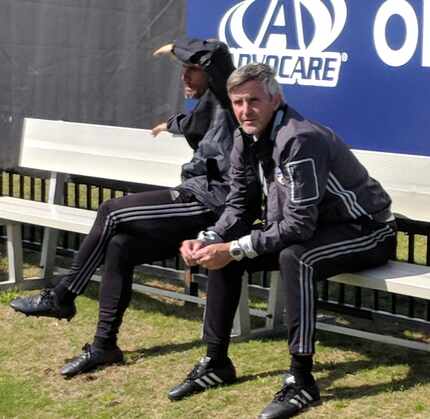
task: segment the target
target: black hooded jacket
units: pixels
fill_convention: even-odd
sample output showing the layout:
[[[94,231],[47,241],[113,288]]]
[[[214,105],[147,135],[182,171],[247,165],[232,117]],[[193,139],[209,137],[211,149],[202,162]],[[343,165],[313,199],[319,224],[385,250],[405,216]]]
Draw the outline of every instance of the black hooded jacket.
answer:
[[[391,199],[379,182],[373,179],[344,142],[330,129],[304,118],[291,107],[284,105],[280,107],[272,120],[272,124],[264,137],[256,142],[240,130],[236,131],[235,142],[231,158],[231,190],[225,210],[214,227],[208,228],[226,241],[232,240],[250,234],[253,248],[257,255],[277,252],[292,244],[306,241],[312,238],[316,230],[324,226],[348,223],[355,224],[365,224],[371,222],[384,223],[393,219],[390,209]],[[249,199],[251,186],[259,176],[259,162],[261,162],[264,176],[260,190],[265,183],[267,198],[264,229],[252,229],[254,198]]]
[[[175,42],[173,53],[182,62],[186,64],[199,64],[207,74],[209,87],[199,100],[194,109],[187,113],[175,114],[168,119],[167,128],[169,132],[183,135],[194,152],[192,159],[182,167],[182,182],[176,189],[191,192],[200,201],[218,213],[222,212],[229,189],[228,183],[230,164],[230,154],[233,142],[233,134],[237,125],[231,109],[226,87],[226,82],[234,67],[227,47],[224,43],[214,40],[206,41],[183,38]]]

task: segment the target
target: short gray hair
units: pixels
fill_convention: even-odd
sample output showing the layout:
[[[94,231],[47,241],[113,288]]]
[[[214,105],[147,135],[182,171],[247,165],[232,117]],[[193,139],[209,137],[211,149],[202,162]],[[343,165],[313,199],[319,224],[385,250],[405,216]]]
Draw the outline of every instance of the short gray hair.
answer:
[[[254,80],[260,81],[263,85],[266,92],[272,97],[278,94],[283,97],[282,89],[276,79],[273,69],[268,64],[255,63],[251,63],[236,69],[230,76],[227,81],[227,90],[229,95],[233,89],[249,81]]]

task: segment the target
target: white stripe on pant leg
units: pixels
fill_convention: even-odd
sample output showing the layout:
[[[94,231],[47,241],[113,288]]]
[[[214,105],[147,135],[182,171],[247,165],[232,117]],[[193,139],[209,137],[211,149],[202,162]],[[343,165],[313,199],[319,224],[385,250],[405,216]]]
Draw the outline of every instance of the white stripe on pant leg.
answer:
[[[87,262],[80,271],[75,280],[76,293],[80,293],[86,285],[97,268],[102,263],[105,247],[107,243],[114,234],[117,226],[121,223],[126,222],[150,219],[154,220],[172,217],[191,217],[193,216],[211,212],[211,210],[206,208],[199,204],[197,205],[193,205],[193,208],[205,208],[192,211],[188,207],[187,212],[183,213],[184,209],[180,208],[175,210],[178,212],[172,212],[171,208],[167,208],[166,211],[158,211],[154,214],[149,216],[146,215],[146,207],[143,207],[140,213],[134,207],[132,212],[133,216],[129,216],[129,213],[123,209],[115,211],[108,215],[105,225],[108,227],[103,234],[97,247],[87,260]],[[109,234],[106,234],[107,229]]]
[[[107,231],[110,227],[111,220],[109,216],[106,219],[102,233],[98,242],[94,249],[84,263],[78,270],[72,282],[69,286],[69,290],[77,294],[79,294],[83,286],[85,286],[89,279],[88,277],[91,276],[94,271],[90,272],[90,275],[83,275],[93,266],[95,261],[100,258],[101,253],[100,249],[103,247],[104,241]],[[96,267],[98,266],[96,262]]]
[[[309,340],[314,332],[314,321],[313,312],[314,308],[313,293],[314,289],[313,282],[313,268],[300,261],[299,277],[300,291],[300,320],[299,348],[298,353],[302,353],[307,354],[312,352],[309,346]]]
[[[161,206],[156,207],[161,208],[154,213],[153,209],[147,211],[147,206],[141,207],[137,207],[123,208],[113,211],[107,215],[105,223],[105,228],[102,234],[98,245],[88,259],[77,275],[74,281],[74,293],[80,293],[86,285],[97,268],[103,262],[103,256],[106,244],[113,235],[118,224],[128,221],[130,212],[134,215],[131,220],[148,219],[157,219],[175,216],[192,216],[211,211],[198,203],[188,203],[184,205],[188,208],[184,209],[182,205],[174,204],[175,212],[173,212],[171,203]],[[199,208],[199,211],[190,211],[190,209],[196,209]],[[147,213],[152,213],[152,216],[146,216]],[[183,214],[182,211],[188,211]],[[162,215],[167,212],[167,215]]]
[[[103,230],[98,243],[91,254],[87,258],[83,265],[79,268],[73,281],[69,288],[73,292],[79,294],[86,285],[94,272],[101,263],[103,257],[104,245],[110,238],[112,234],[111,233],[115,226],[115,214],[119,212],[123,212],[124,208],[115,210],[106,215],[106,218],[104,223]],[[106,235],[108,231],[110,234]]]
[[[323,251],[320,255],[314,255],[314,259],[305,261],[310,264],[311,270],[311,278],[308,278],[313,282],[313,269],[312,267],[315,263],[320,261],[320,260],[332,258],[343,255],[352,253],[356,253],[366,251],[376,247],[379,242],[386,238],[395,234],[392,230],[392,233],[384,231],[384,233],[382,236],[378,234],[374,235],[372,242],[364,241],[358,248],[356,242],[349,248],[343,245],[337,252],[336,249],[332,249],[330,253],[325,255]],[[308,340],[306,339],[308,336],[305,337],[305,348],[306,352],[312,352],[312,344],[313,340],[310,335]],[[309,322],[312,333],[315,333],[315,321],[313,315],[311,321]],[[310,316],[314,313],[311,311],[315,308],[309,305],[308,316]],[[305,272],[308,274],[308,271]]]
[[[307,282],[309,287],[308,302],[309,306],[307,322],[307,333],[305,336],[305,347],[304,349],[307,354],[313,353],[312,337],[314,336],[315,332],[315,309],[314,286],[314,270],[312,266],[307,266]]]
[[[204,207],[203,205],[196,201],[188,203],[165,204],[153,205],[145,205],[130,207],[119,208],[110,212],[114,214],[128,213],[134,211],[142,211],[142,210],[150,212],[151,211],[156,211],[154,212],[160,211],[162,212],[171,209],[174,211],[179,209],[180,210],[195,207]]]
[[[313,291],[314,290],[313,283],[313,268],[305,264],[302,263],[303,269],[300,273],[301,277],[300,281],[303,286],[303,293],[301,296],[301,300],[303,304],[301,312],[300,325],[301,325],[300,330],[301,331],[300,338],[299,353],[306,354],[312,353],[312,348],[309,344],[310,338],[314,332],[314,319],[313,312],[314,308]]]
[[[300,273],[299,277],[300,293],[300,324],[299,331],[300,329],[299,342],[299,353],[303,352],[304,342],[303,340],[305,335],[304,330],[305,325],[304,320],[305,315],[304,286],[304,274],[303,272],[306,267],[300,260]]]
[[[193,205],[188,205],[184,207],[178,207],[178,205],[172,208],[170,205],[166,205],[165,208],[149,209],[146,207],[136,207],[124,208],[113,211],[112,213],[115,213],[115,216],[130,215],[134,213],[140,213],[145,212],[148,216],[152,215],[163,214],[174,214],[174,215],[182,213],[186,213],[191,211],[204,210],[208,208],[198,203],[194,203]]]
[[[204,310],[203,312],[202,321],[203,319],[201,326],[201,339],[203,339],[205,334],[204,331],[205,326],[206,322],[207,310],[207,301],[205,305],[204,303],[203,310]]]
[[[358,246],[365,242],[373,240],[373,238],[387,233],[391,235],[395,234],[393,230],[389,226],[385,226],[381,229],[377,230],[366,236],[362,236],[358,238],[349,240],[345,240],[343,241],[321,246],[310,250],[301,256],[303,260],[310,257],[317,252],[319,255],[322,250],[329,250],[338,248],[340,246],[351,246],[355,244]]]
[[[311,307],[309,291],[310,286],[309,281],[311,278],[309,274],[309,267],[305,264],[304,276],[305,302],[304,319],[303,317],[304,327],[304,331],[303,342],[302,353],[307,353],[308,351],[307,337],[308,337],[311,326],[310,324],[312,316],[311,315]]]
[[[82,267],[78,271],[74,279],[69,287],[71,291],[79,294],[84,288],[99,265],[102,263],[105,246],[112,236],[118,224],[126,221],[131,212],[138,217],[133,220],[146,219],[155,219],[169,217],[173,217],[177,214],[179,216],[193,216],[212,211],[198,203],[194,202],[192,203],[166,204],[154,206],[149,206],[122,208],[113,211],[107,215],[105,220],[104,229],[100,237],[99,242]],[[154,214],[146,217],[147,213]],[[182,211],[188,211],[185,213]]]
[[[376,246],[379,242],[383,242],[387,238],[393,236],[394,234],[388,232],[384,232],[369,239],[361,243],[352,245],[348,247],[343,246],[336,249],[325,250],[318,254],[313,256],[312,258],[308,258],[308,262],[313,264],[315,258],[319,258],[327,256],[333,257],[332,254],[337,254],[344,249],[346,249],[352,252],[356,249],[364,249],[368,246],[369,249]]]
[[[381,242],[396,234],[393,230],[387,226],[367,236],[337,243],[318,247],[304,254],[300,259],[300,299],[301,303],[300,314],[300,320],[299,353],[312,353],[313,339],[315,331],[315,322],[314,318],[315,302],[313,296],[313,273],[314,275],[313,265],[318,262],[324,259],[329,259],[346,254],[362,252],[374,248]]]
[[[312,265],[317,262],[323,259],[327,258],[331,258],[348,253],[356,253],[362,251],[369,250],[377,246],[381,242],[385,241],[386,238],[392,237],[396,233],[384,232],[377,235],[362,243],[358,244],[354,244],[349,247],[345,246],[340,247],[337,249],[332,249],[329,251],[323,251],[319,254],[314,254],[311,259],[309,257],[307,262]]]
[[[133,207],[132,212],[133,216],[129,218],[129,212],[124,208],[114,211],[108,215],[105,224],[108,228],[109,234],[107,235],[105,230],[97,247],[87,260],[87,262],[78,274],[75,280],[76,293],[80,293],[86,285],[97,268],[102,263],[105,247],[107,243],[114,234],[117,225],[124,222],[150,219],[154,220],[171,217],[191,217],[212,211],[197,203],[192,205],[187,204],[185,209],[175,204],[176,209],[173,213],[170,205],[166,205],[164,211],[160,210],[155,213],[152,211],[146,211],[147,207],[142,207],[138,213],[138,207]],[[190,208],[199,208],[199,210],[190,211]],[[145,215],[149,212],[154,214],[149,216]],[[181,211],[187,211],[184,213]]]
[[[156,217],[152,216],[153,215],[147,216],[143,216],[136,215],[125,217],[119,221],[121,222],[121,223],[133,221],[152,219],[159,219],[175,217],[189,217],[202,214],[211,212],[211,210],[209,209],[204,209],[206,210],[202,210],[190,211],[186,213],[166,214],[161,214]]]
[[[307,258],[306,262],[310,265],[310,276],[309,280],[313,283],[313,270],[312,266],[317,262],[324,259],[328,259],[347,254],[361,252],[375,248],[379,242],[395,234],[393,231],[387,231],[385,228],[371,235],[370,240],[365,240],[358,244],[353,242],[349,248],[343,244],[339,249],[331,248],[329,253],[323,251],[318,254],[313,253],[313,258]],[[305,336],[305,352],[312,353],[313,340],[312,336],[315,332],[315,320],[313,314],[315,301],[312,298],[312,308],[310,303],[308,315],[313,318],[309,322],[309,330],[310,334]]]

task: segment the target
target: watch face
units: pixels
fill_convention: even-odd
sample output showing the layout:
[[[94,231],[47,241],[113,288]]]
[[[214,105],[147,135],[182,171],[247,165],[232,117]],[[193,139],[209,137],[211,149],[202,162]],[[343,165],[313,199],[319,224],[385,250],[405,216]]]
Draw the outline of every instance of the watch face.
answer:
[[[236,249],[233,249],[231,253],[233,257],[234,256],[238,256],[237,257],[242,255],[243,251],[239,248],[234,248]]]
[[[244,252],[242,248],[236,243],[235,243],[230,250],[230,256],[239,261],[240,260],[244,257]]]

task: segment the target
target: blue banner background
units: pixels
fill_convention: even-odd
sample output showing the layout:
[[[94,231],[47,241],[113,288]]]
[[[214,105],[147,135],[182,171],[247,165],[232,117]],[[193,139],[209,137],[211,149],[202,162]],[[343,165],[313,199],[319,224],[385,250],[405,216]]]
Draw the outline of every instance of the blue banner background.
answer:
[[[297,85],[284,85],[286,101],[306,117],[330,126],[354,148],[369,150],[424,155],[430,156],[430,142],[428,138],[430,130],[429,106],[430,90],[430,67],[422,67],[423,2],[428,0],[408,0],[418,17],[419,29],[418,45],[414,55],[408,63],[399,67],[392,67],[384,63],[378,55],[374,44],[373,29],[376,14],[386,0],[346,0],[348,13],[345,27],[335,42],[325,51],[346,52],[349,58],[342,65],[338,85],[332,88]],[[218,29],[221,19],[230,8],[240,1],[218,0],[213,2],[197,0],[188,0],[188,35],[204,38],[218,38]],[[245,14],[245,29],[250,39],[254,38],[270,0],[256,0],[254,13]],[[405,36],[405,26],[401,18],[394,15],[388,22],[386,34],[389,45],[394,49],[401,47]],[[305,27],[310,23],[304,20]]]

